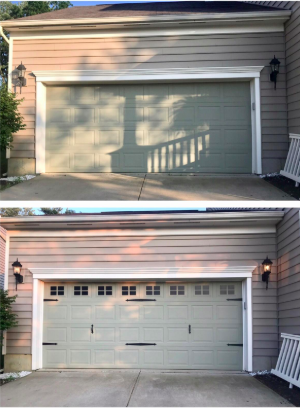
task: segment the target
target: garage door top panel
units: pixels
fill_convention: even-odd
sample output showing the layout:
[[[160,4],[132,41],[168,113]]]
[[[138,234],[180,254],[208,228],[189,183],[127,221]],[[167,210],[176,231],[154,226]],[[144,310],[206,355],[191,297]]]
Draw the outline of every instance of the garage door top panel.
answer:
[[[46,140],[46,171],[51,172],[205,172],[230,173],[251,173],[251,119],[249,82],[219,83],[201,83],[134,85],[104,85],[47,87]]]

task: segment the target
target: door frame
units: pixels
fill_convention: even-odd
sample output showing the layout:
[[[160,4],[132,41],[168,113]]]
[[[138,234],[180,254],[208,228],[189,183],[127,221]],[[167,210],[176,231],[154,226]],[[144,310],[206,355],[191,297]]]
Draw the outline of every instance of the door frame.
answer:
[[[208,269],[211,271],[213,268],[186,268],[180,268],[179,272],[166,273],[165,270],[158,268],[148,268],[147,273],[143,273],[137,268],[130,271],[119,269],[120,270],[98,269],[83,269],[69,268],[61,269],[30,268],[33,278],[33,301],[32,324],[32,370],[43,369],[43,348],[42,344],[43,340],[44,283],[51,281],[59,282],[60,281],[68,282],[81,281],[87,282],[120,281],[154,281],[158,279],[163,280],[184,280],[188,282],[197,279],[203,279],[228,281],[237,280],[242,282],[243,327],[243,370],[252,372],[253,348],[252,311],[252,272],[254,268],[250,266],[238,268],[227,268],[223,272],[215,268],[215,272],[207,272]]]
[[[194,82],[207,80],[212,81],[249,81],[250,85],[251,111],[252,147],[252,173],[257,174],[262,174],[262,155],[261,122],[260,81],[260,74],[264,66],[241,66],[237,67],[186,68],[138,69],[108,71],[98,70],[84,70],[38,71],[33,72],[36,78],[36,122],[35,126],[36,164],[36,173],[46,173],[46,91],[47,85],[103,84],[108,83],[112,84],[123,83],[127,84],[134,83],[159,83]]]

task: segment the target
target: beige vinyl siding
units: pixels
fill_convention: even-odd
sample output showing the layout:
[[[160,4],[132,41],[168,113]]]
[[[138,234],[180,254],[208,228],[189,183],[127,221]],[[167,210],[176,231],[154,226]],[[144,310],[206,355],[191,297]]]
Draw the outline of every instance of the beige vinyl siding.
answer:
[[[257,3],[263,5],[287,9],[292,11],[291,17],[285,25],[286,47],[286,65],[287,87],[288,124],[289,133],[293,133],[300,134],[300,1],[259,1],[257,2],[248,2],[251,3]]]
[[[217,261],[232,265],[260,265],[267,253],[272,260],[276,259],[276,234],[272,234],[219,236],[190,236],[186,235],[157,237],[147,236],[145,231],[145,236],[110,237],[66,238],[60,238],[58,233],[56,238],[11,238],[10,247],[10,265],[17,256],[21,260],[26,272],[24,285],[19,285],[17,302],[14,309],[19,315],[19,326],[9,331],[8,336],[7,352],[20,354],[31,353],[30,343],[31,335],[32,292],[32,277],[27,268],[36,267],[52,268],[63,267],[85,268],[106,267],[131,268],[146,267],[167,267],[178,266],[192,267],[211,264]],[[272,274],[268,292],[265,288],[265,284],[261,280],[261,273],[259,269],[255,269],[253,276],[253,323],[254,369],[269,369],[275,363],[278,353],[277,286],[277,279],[276,272]],[[10,268],[9,283],[10,294],[15,294],[14,277]],[[276,260],[274,264],[276,270]]]
[[[14,149],[11,153],[11,157],[35,157],[34,131],[35,121],[35,79],[31,73],[35,70],[92,70],[101,69],[108,70],[132,68],[141,69],[198,67],[265,66],[261,76],[262,132],[262,144],[263,172],[279,171],[285,162],[288,147],[285,69],[285,44],[284,33],[272,33],[250,34],[226,34],[197,36],[128,38],[108,39],[95,38],[87,39],[23,40],[14,40],[13,51],[13,67],[23,61],[27,69],[28,86],[22,90],[22,95],[25,99],[21,106],[21,113],[24,114],[27,127],[15,136]],[[281,61],[281,73],[278,78],[278,86],[276,92],[269,80],[269,62],[274,53]]]
[[[300,335],[300,213],[299,209],[290,209],[286,214],[282,221],[278,225],[278,298],[279,320],[279,333],[286,333]]]
[[[0,226],[0,289],[3,289],[4,287],[5,265],[5,261],[6,247],[6,230]]]

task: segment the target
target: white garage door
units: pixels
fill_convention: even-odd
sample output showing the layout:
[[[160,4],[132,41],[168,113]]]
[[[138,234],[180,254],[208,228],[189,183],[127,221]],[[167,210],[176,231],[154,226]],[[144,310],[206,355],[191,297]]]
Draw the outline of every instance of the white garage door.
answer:
[[[242,370],[242,317],[241,282],[209,282],[205,283],[112,283],[45,284],[43,350],[43,367],[48,368],[142,368],[213,369]]]
[[[135,85],[104,85],[47,87],[46,150],[46,172],[158,172],[251,173],[252,149],[250,95],[249,82],[209,83],[200,83]]]

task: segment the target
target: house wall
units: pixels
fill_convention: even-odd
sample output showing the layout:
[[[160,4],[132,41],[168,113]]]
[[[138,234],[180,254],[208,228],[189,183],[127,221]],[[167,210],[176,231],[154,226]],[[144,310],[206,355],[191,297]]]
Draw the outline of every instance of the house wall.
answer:
[[[285,25],[286,49],[286,66],[287,88],[288,123],[288,129],[290,133],[300,134],[300,1],[254,1],[250,2],[251,3],[257,3],[262,5],[276,7],[286,9],[292,11],[292,15]]]
[[[34,164],[35,152],[35,102],[36,92],[35,79],[31,72],[35,70],[108,70],[134,68],[139,69],[199,67],[264,66],[261,77],[262,131],[262,145],[263,173],[277,171],[283,167],[286,158],[288,147],[286,92],[285,69],[285,40],[283,31],[273,33],[200,35],[190,36],[150,37],[71,39],[49,39],[13,40],[13,67],[18,65],[21,60],[27,69],[27,87],[23,88],[19,98],[24,98],[20,110],[25,119],[26,129],[20,131],[14,138],[14,148],[11,152],[10,173],[18,171],[14,164],[18,160],[19,166],[25,166],[29,157]],[[269,81],[269,63],[275,53],[281,62],[281,73],[278,78],[277,91],[274,90],[274,84]]]
[[[4,289],[4,285],[5,267],[5,263],[6,243],[6,230],[0,226],[0,289]]]
[[[277,232],[278,254],[278,293],[279,327],[279,333],[286,333],[300,335],[300,209],[289,209],[283,219],[278,225]]]
[[[164,236],[147,236],[147,230],[144,236],[117,236],[109,237],[104,235],[84,238],[77,237],[61,238],[59,232],[55,238],[22,238],[10,237],[10,254],[9,265],[18,256],[22,262],[25,273],[24,284],[18,286],[18,296],[14,309],[19,315],[19,326],[8,331],[7,338],[7,353],[15,356],[27,354],[31,354],[32,294],[32,276],[27,268],[38,267],[48,268],[67,267],[76,268],[114,267],[123,268],[180,266],[191,267],[212,265],[218,262],[237,266],[242,265],[260,265],[267,253],[271,259],[276,260],[276,234],[217,235],[207,236],[183,233],[182,235]],[[269,369],[275,364],[278,352],[277,287],[277,273],[272,274],[268,292],[262,280],[260,268],[256,268],[253,274],[253,354],[254,370],[263,369]],[[9,273],[9,290],[11,295],[16,294],[13,272],[10,268]]]

